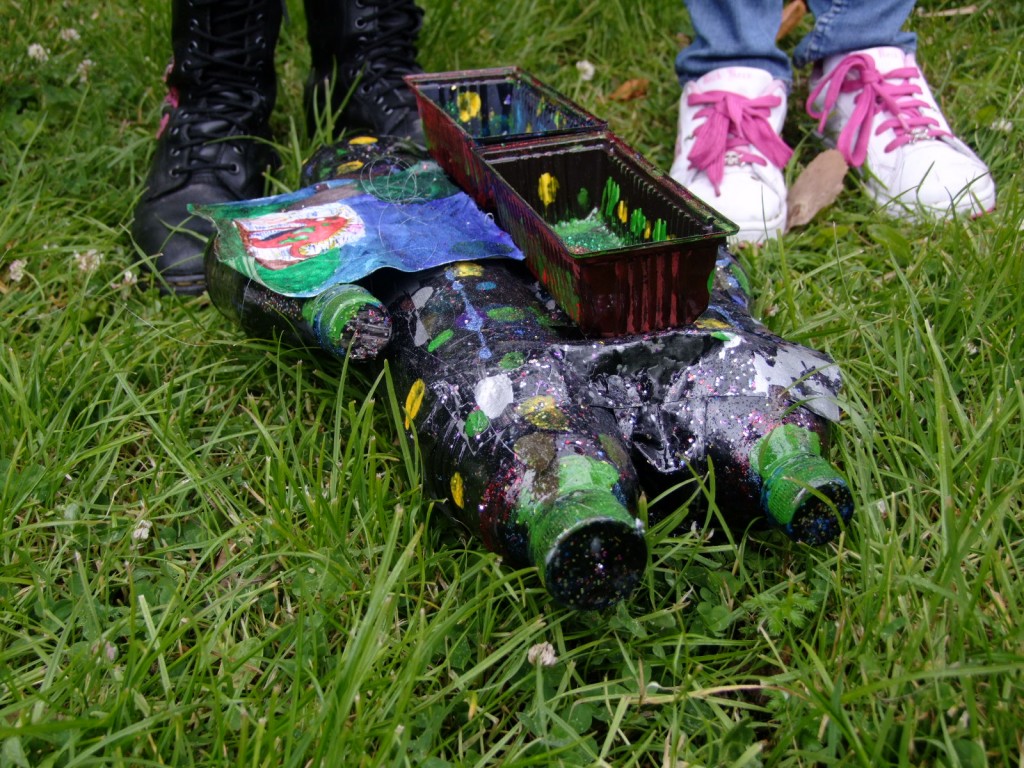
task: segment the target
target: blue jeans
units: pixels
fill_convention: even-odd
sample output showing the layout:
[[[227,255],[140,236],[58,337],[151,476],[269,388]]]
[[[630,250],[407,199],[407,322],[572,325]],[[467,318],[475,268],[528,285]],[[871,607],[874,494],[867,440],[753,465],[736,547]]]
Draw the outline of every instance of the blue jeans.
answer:
[[[802,67],[831,55],[880,46],[895,46],[911,53],[916,48],[916,35],[901,29],[914,7],[915,0],[808,0],[808,6],[815,19],[814,29],[797,45],[791,65],[789,57],[776,44],[775,39],[781,23],[783,0],[685,0],[695,32],[695,40],[677,55],[676,70],[682,85],[722,66],[744,66],[762,68],[789,85],[792,80],[792,66]]]

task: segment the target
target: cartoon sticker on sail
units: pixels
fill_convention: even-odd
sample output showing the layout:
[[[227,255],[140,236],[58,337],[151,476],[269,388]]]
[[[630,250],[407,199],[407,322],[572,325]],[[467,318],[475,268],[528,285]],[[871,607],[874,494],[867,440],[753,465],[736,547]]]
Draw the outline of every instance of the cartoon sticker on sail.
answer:
[[[340,203],[335,203],[235,220],[244,247],[262,267],[273,270],[282,269],[359,239],[365,236],[365,223],[351,207]]]

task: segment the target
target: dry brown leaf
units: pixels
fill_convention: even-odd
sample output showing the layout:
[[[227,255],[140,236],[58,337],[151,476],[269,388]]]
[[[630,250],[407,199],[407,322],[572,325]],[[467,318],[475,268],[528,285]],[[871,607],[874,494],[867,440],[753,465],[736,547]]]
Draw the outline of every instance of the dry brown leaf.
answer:
[[[785,5],[783,12],[782,19],[779,31],[777,35],[777,41],[780,41],[788,35],[797,26],[808,11],[808,7],[804,0],[794,0]]]
[[[641,78],[634,78],[624,82],[609,95],[609,99],[617,101],[627,101],[639,99],[646,97],[649,85],[649,80]]]
[[[233,539],[229,539],[222,548],[217,557],[215,563],[215,570],[218,571],[222,570],[230,560],[232,555],[237,554],[237,546]]]
[[[841,153],[833,149],[828,149],[815,157],[801,173],[791,187],[788,194],[788,213],[786,230],[805,225],[811,221],[816,214],[833,203],[843,189],[843,180],[849,168]]]

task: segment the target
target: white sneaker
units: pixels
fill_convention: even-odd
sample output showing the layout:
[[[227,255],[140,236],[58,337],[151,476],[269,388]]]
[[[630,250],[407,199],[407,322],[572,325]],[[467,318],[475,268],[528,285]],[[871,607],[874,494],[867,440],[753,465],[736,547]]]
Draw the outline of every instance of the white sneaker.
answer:
[[[819,120],[819,128],[835,145],[852,167],[864,167],[866,192],[892,216],[912,218],[918,213],[941,217],[956,214],[979,215],[995,207],[995,185],[987,167],[970,148],[954,136],[913,56],[896,47],[880,47],[829,57],[816,67],[807,104],[808,113]]]
[[[779,136],[786,113],[786,85],[766,71],[748,67],[728,67],[715,70],[685,85],[681,99],[675,156],[670,175],[702,200],[738,225],[739,231],[732,241],[759,243],[776,236],[785,226],[787,192],[782,170],[793,153]]]

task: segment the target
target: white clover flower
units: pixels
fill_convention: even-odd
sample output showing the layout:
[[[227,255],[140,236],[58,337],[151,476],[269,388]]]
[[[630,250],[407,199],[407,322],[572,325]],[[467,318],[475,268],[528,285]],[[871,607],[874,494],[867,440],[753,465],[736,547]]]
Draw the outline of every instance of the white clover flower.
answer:
[[[13,283],[19,283],[24,278],[26,262],[20,259],[16,259],[9,264],[8,273],[9,280]]]
[[[141,519],[137,522],[136,526],[131,535],[134,541],[140,542],[148,540],[152,527],[151,521],[145,519]]]
[[[528,651],[527,658],[529,663],[541,666],[549,667],[557,664],[557,658],[554,647],[549,642],[544,642],[533,645]]]
[[[576,62],[576,67],[579,73],[581,80],[586,81],[592,80],[595,74],[596,70],[595,66],[587,60],[581,60]]]
[[[990,126],[991,130],[1007,133],[1013,132],[1013,123],[1008,119],[1004,117],[1001,117],[992,122]]]
[[[95,64],[91,59],[85,59],[79,63],[76,69],[76,73],[80,83],[85,84],[88,79],[88,74]]]
[[[102,262],[102,255],[95,249],[90,249],[83,253],[75,252],[73,255],[79,269],[84,272],[89,273],[94,272]]]
[[[118,655],[118,648],[108,640],[103,640],[92,645],[92,650],[101,660],[105,660],[110,663],[114,662]]]
[[[138,279],[134,272],[130,269],[124,271],[122,279],[120,282],[115,282],[111,283],[111,288],[117,290],[126,291],[134,287],[138,283]]]
[[[41,44],[34,43],[29,45],[28,50],[28,56],[35,61],[42,63],[47,61],[49,58],[49,52]]]
[[[80,36],[77,30],[73,28],[67,28],[62,30],[59,34],[60,39],[66,42],[74,42],[80,40]]]

